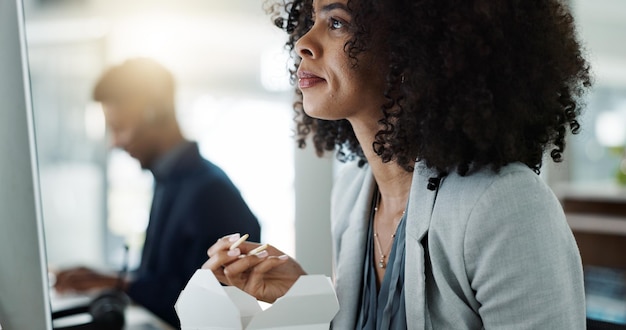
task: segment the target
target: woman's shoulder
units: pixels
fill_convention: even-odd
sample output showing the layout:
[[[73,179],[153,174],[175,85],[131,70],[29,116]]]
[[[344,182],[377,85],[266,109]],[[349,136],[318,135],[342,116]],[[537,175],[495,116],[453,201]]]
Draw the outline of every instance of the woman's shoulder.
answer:
[[[505,194],[518,194],[528,193],[532,194],[539,193],[551,193],[551,190],[540,176],[527,166],[521,163],[512,163],[503,167],[497,172],[487,168],[481,169],[464,176],[454,173],[447,175],[444,179],[445,184],[442,185],[442,192],[460,195],[470,195],[479,198],[483,194],[492,192],[498,195]]]
[[[439,214],[448,219],[446,223],[452,219],[458,222],[467,222],[474,218],[480,218],[475,221],[491,223],[518,221],[522,223],[537,222],[541,219],[552,218],[564,219],[562,208],[557,198],[542,178],[524,164],[518,163],[513,163],[503,167],[497,172],[487,169],[480,170],[466,176],[461,176],[455,173],[449,175],[443,180],[437,195],[437,204]]]
[[[558,199],[542,178],[524,164],[514,163],[504,167],[499,171],[482,170],[467,176],[449,175],[444,181],[437,196],[439,216],[433,219],[433,224],[448,225],[463,228],[466,235],[470,234],[475,230],[482,232],[498,231],[505,227],[536,231],[564,231],[567,227],[564,212]]]
[[[541,177],[523,164],[506,165],[498,172],[482,170],[467,176],[450,175],[445,179],[438,192],[436,208],[433,213],[429,234],[429,245],[433,267],[445,268],[448,264],[457,265],[452,270],[480,304],[481,314],[484,324],[503,324],[520,315],[532,314],[536,316],[539,323],[554,322],[564,322],[559,317],[566,314],[572,321],[584,306],[580,260],[576,244],[559,201]],[[557,303],[544,303],[558,296]]]

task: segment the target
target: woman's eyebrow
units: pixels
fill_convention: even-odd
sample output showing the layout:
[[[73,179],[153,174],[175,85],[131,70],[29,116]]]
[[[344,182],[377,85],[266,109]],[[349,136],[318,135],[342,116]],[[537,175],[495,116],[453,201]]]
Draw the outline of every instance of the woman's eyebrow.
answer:
[[[351,12],[345,4],[339,2],[336,2],[332,3],[325,5],[321,8],[321,12],[327,12],[336,9],[340,9],[344,11],[349,14],[351,14]]]

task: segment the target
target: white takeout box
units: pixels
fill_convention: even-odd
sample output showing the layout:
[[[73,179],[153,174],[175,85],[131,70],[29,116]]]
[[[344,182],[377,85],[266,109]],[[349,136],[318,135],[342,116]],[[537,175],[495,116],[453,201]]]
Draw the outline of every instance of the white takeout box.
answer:
[[[283,297],[279,298],[264,311],[254,297],[235,287],[221,285],[210,270],[199,269],[191,278],[177,300],[175,307],[180,320],[182,330],[256,330],[261,329],[328,330],[332,319],[339,309],[339,305],[334,288],[329,278],[324,275],[305,275],[300,277]]]

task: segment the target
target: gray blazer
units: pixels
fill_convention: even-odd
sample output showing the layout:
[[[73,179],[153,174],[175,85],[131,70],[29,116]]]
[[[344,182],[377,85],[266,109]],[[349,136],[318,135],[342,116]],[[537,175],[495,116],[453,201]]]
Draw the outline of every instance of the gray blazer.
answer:
[[[413,178],[407,211],[406,240],[405,291],[408,329],[584,329],[586,320],[582,266],[577,246],[559,203],[552,192],[536,174],[523,164],[510,164],[497,173],[485,170],[463,177],[453,173],[442,179],[438,189],[429,190],[427,186],[434,173],[418,163]],[[359,168],[349,163],[342,171],[333,188],[331,215],[334,253],[333,258],[334,279],[341,309],[332,322],[333,329],[354,329],[359,303],[369,210],[375,184],[369,167]]]

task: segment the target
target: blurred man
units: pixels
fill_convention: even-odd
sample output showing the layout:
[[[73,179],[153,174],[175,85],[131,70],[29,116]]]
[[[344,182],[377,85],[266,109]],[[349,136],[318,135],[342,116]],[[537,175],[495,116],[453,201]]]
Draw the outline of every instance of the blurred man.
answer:
[[[152,171],[155,181],[155,191],[140,266],[132,278],[123,282],[124,289],[132,299],[172,325],[178,327],[179,322],[174,309],[175,302],[181,290],[196,270],[206,261],[208,248],[219,238],[232,233],[248,233],[251,241],[260,241],[260,228],[257,220],[242,198],[238,190],[220,168],[200,156],[197,144],[186,140],[182,135],[176,118],[175,107],[175,84],[171,73],[155,61],[148,59],[132,59],[105,72],[94,89],[94,99],[102,103],[107,124],[114,146],[122,149],[138,160],[143,168]],[[118,284],[118,278],[99,273],[86,268],[78,268],[58,273],[56,287],[58,291],[103,289],[113,287]]]

